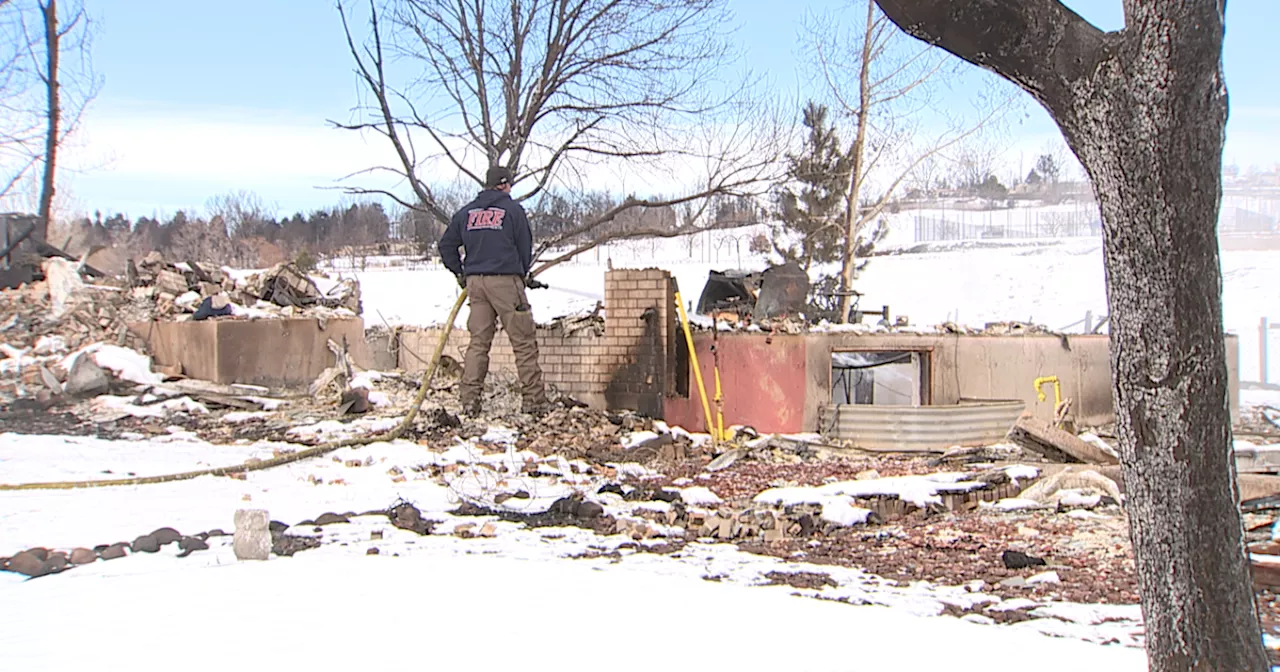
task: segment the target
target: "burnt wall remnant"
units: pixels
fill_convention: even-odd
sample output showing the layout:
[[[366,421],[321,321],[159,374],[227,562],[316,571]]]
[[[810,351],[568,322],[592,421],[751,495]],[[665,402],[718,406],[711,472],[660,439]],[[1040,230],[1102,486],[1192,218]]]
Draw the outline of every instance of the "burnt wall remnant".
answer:
[[[631,409],[654,418],[662,418],[664,414],[664,397],[676,393],[678,386],[676,347],[677,325],[674,302],[674,283],[669,273],[659,269],[620,269],[607,272],[605,280],[605,302],[607,313],[605,332],[606,351],[601,360],[601,369],[609,373],[604,396],[607,409]]]

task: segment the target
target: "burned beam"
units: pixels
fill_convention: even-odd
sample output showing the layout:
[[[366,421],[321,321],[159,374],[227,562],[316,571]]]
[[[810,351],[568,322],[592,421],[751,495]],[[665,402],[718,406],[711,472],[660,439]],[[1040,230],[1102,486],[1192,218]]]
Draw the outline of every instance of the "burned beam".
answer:
[[[35,231],[35,224],[27,226],[27,229],[20,234],[14,239],[10,241],[8,245],[2,250],[0,250],[0,258],[6,258],[26,240]]]

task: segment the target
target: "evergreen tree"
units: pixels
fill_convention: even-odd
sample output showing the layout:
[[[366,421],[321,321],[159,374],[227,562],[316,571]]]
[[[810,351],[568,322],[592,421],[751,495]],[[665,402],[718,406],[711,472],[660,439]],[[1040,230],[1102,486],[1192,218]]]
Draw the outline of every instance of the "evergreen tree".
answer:
[[[774,229],[773,242],[774,251],[788,262],[795,261],[807,270],[814,262],[823,263],[841,259],[843,236],[841,225],[846,191],[852,166],[851,158],[842,148],[835,126],[828,119],[830,113],[826,106],[810,101],[804,109],[802,122],[808,133],[802,152],[797,155],[787,154],[789,185],[779,190],[776,196],[777,216],[782,223]]]

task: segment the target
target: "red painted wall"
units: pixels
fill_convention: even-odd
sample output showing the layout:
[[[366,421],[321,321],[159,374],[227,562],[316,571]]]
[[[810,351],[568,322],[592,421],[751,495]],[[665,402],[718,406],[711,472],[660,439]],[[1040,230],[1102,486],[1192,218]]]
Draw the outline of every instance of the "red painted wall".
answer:
[[[726,427],[737,424],[750,426],[763,433],[797,433],[803,431],[806,385],[806,345],[803,336],[773,336],[769,344],[764,334],[720,334],[718,342],[721,380],[724,400],[724,423]],[[666,398],[663,412],[667,423],[698,432],[706,432],[706,422],[695,378],[690,370],[689,398]],[[711,348],[713,335],[705,332],[694,335],[695,348],[714,422],[715,412],[714,400],[715,388]]]

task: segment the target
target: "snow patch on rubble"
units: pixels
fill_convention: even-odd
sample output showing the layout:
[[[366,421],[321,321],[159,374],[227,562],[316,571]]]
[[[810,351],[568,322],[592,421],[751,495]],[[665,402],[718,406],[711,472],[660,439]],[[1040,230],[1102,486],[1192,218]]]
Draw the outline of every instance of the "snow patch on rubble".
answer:
[[[246,307],[234,302],[229,302],[228,307],[232,310],[232,316],[250,319],[269,319],[277,315],[268,306],[274,305],[259,300],[254,307]],[[264,307],[256,307],[260,305]]]
[[[1099,625],[1111,622],[1141,622],[1142,615],[1140,605],[1119,605],[1060,603],[1046,603],[1030,612],[1033,616],[1056,619],[1082,625]]]
[[[264,410],[269,412],[277,410],[287,402],[285,400],[266,397],[252,396],[241,397],[243,399],[260,405]]]
[[[34,347],[34,354],[42,356],[50,356],[67,352],[68,348],[65,338],[60,335],[44,335],[39,338]]]
[[[966,480],[970,474],[955,472],[941,472],[932,474],[890,477],[836,482],[816,487],[808,486],[788,488],[773,488],[760,493],[755,498],[756,502],[784,506],[803,503],[824,504],[833,496],[845,496],[853,498],[865,498],[879,496],[894,497],[921,507],[941,502],[941,493],[964,493],[983,487],[983,482]],[[1004,470],[1014,480],[1034,478],[1039,473],[1036,468],[1024,465],[1012,465]]]
[[[134,405],[135,397],[127,396],[99,395],[90,401],[90,406],[96,415],[123,414],[138,418],[161,418],[175,412],[183,412],[193,414],[208,414],[209,410],[206,406],[185,396],[144,405]],[[149,401],[156,398],[149,394],[144,396],[143,401]]]
[[[940,493],[946,492],[951,493],[965,492],[980,487],[981,483],[965,480],[967,474],[942,472],[928,475],[891,477],[858,481],[844,481],[821,486],[817,488],[831,494],[840,494],[855,497],[893,496],[921,507],[941,501]]]
[[[1047,571],[1026,578],[1026,584],[1057,584],[1061,583],[1061,579],[1059,575],[1056,571]]]
[[[355,374],[350,383],[350,387],[360,387],[368,389],[374,389],[374,384],[381,381],[388,376],[384,373],[379,371],[367,370]]]
[[[867,509],[855,506],[853,496],[823,492],[821,488],[803,487],[790,487],[788,488],[772,488],[757,495],[753,500],[757,503],[785,507],[805,504],[822,506],[822,520],[839,525],[848,526],[865,524],[872,512]]]
[[[678,491],[683,502],[692,506],[715,506],[723,503],[722,499],[707,487],[700,486],[682,488]]]
[[[1005,498],[993,503],[983,502],[979,502],[979,507],[986,509],[994,509],[1000,511],[1012,511],[1032,509],[1037,509],[1042,507],[1041,503],[1035,500],[1016,498]]]
[[[174,305],[190,312],[194,312],[196,308],[200,303],[202,299],[201,294],[195,291],[188,291],[174,299]]]
[[[711,436],[707,433],[691,433],[681,427],[678,426],[670,428],[671,435],[678,439],[682,438],[689,441],[695,447],[700,447],[711,441]]]
[[[1106,441],[1095,434],[1087,432],[1079,435],[1080,439],[1097,447],[1105,453],[1118,459],[1119,455],[1118,451]]]
[[[377,371],[363,371],[356,374],[352,379],[350,383],[350,388],[363,388],[368,390],[368,398],[369,402],[378,407],[387,407],[393,404],[392,400],[388,394],[375,389],[375,384],[387,377],[385,373]]]
[[[997,602],[985,608],[985,611],[992,612],[1003,612],[1034,608],[1039,607],[1041,603],[1025,598],[1012,598]]]
[[[847,495],[853,497],[893,496],[922,507],[928,504],[941,502],[940,492],[965,492],[981,486],[978,482],[964,480],[967,474],[943,472],[929,475],[890,477],[857,481],[843,481],[820,486],[817,489],[827,494]]]
[[[1019,464],[1006,467],[1004,471],[1011,478],[1016,481],[1031,480],[1037,478],[1040,474],[1040,469],[1033,466]]]
[[[660,474],[649,468],[637,463],[626,462],[628,463],[605,463],[607,467],[615,469],[619,476],[642,479],[658,477]]]
[[[1056,494],[1060,495],[1058,501],[1060,506],[1069,507],[1078,507],[1093,508],[1099,504],[1102,496],[1096,493],[1088,493],[1083,490],[1075,489],[1061,490]]]
[[[783,507],[807,504],[820,505],[831,499],[841,499],[847,502],[853,500],[848,497],[843,497],[819,491],[819,489],[811,487],[781,487],[779,488],[771,488],[756,495],[752,500],[756,503]]]
[[[510,445],[514,445],[519,437],[519,433],[511,429],[500,427],[490,427],[479,439],[479,441],[493,444]]]
[[[293,427],[286,432],[286,436],[293,438],[306,439],[336,440],[389,431],[401,423],[401,418],[360,418],[349,423],[345,423],[334,420],[327,420],[312,424]]]
[[[663,501],[649,501],[645,502],[636,502],[630,504],[630,511],[649,511],[657,513],[668,513],[672,508],[671,503]],[[611,495],[610,500],[611,504],[616,505],[624,500],[614,493],[603,493],[606,495]]]
[[[61,363],[61,368],[70,371],[77,357],[90,354],[97,365],[114,373],[118,379],[144,385],[157,385],[163,383],[163,377],[151,370],[151,357],[128,348],[100,343],[95,343],[80,349],[64,358]]]
[[[221,418],[223,422],[230,424],[241,424],[270,417],[270,413],[258,411],[237,411],[224,414]]]
[[[659,434],[654,431],[641,431],[633,432],[622,438],[622,444],[625,449],[632,449],[639,446],[645,442],[654,440],[660,438]]]
[[[823,503],[821,518],[825,521],[846,527],[865,524],[873,512],[868,509],[854,506],[851,501],[842,503],[833,499]]]

